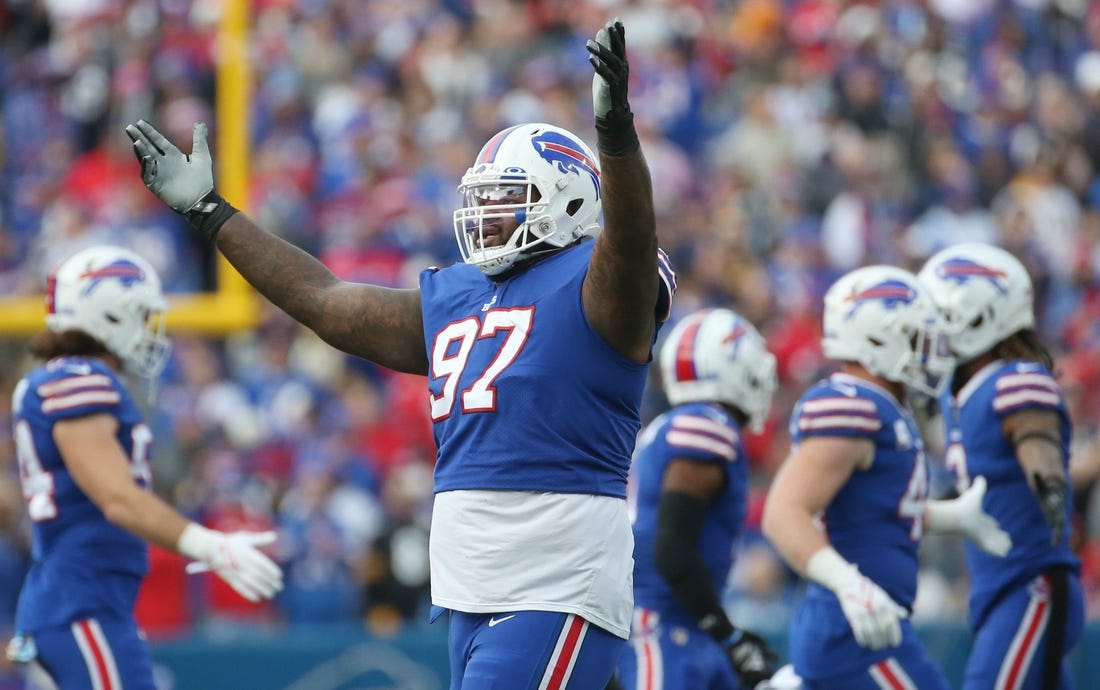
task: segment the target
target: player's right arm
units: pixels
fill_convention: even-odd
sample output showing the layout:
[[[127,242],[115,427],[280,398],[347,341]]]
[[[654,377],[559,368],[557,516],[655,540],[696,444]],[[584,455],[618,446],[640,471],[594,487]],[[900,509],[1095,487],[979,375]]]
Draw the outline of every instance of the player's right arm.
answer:
[[[658,508],[657,532],[655,544],[655,567],[667,583],[678,603],[699,622],[700,628],[716,639],[726,651],[735,670],[746,687],[752,687],[772,675],[778,656],[765,640],[750,631],[735,627],[726,614],[699,548],[708,507],[728,481],[723,465],[686,458],[675,458],[666,466]]]
[[[274,542],[274,533],[247,533],[223,534],[190,522],[157,496],[138,485],[134,480],[125,450],[117,440],[118,420],[107,412],[56,421],[53,426],[53,437],[66,468],[81,491],[101,510],[108,521],[144,540],[202,561],[244,596],[254,601],[274,596],[282,587],[282,573],[278,566],[255,547]]]
[[[834,592],[859,644],[872,649],[899,645],[901,640],[900,620],[908,615],[905,609],[897,604],[875,583],[859,572],[858,567],[844,559],[830,544],[825,533],[814,523],[814,517],[824,511],[854,472],[869,467],[873,459],[874,443],[868,438],[833,436],[812,436],[803,439],[783,464],[771,486],[765,504],[762,526],[765,535],[797,572]]]
[[[806,577],[808,561],[820,550],[831,547],[825,534],[815,523],[815,516],[823,512],[856,469],[870,466],[874,450],[873,442],[865,438],[815,436],[802,440],[782,465],[771,485],[765,504],[762,527],[765,534],[792,568]]]
[[[336,348],[397,371],[426,375],[427,357],[421,314],[419,289],[398,290],[340,280],[315,257],[257,226],[249,217],[235,209],[214,191],[212,166],[205,123],[195,124],[191,155],[186,156],[149,123],[141,120],[125,127],[141,166],[143,182],[155,195],[189,220],[192,226],[207,236],[248,282],[273,303]]]

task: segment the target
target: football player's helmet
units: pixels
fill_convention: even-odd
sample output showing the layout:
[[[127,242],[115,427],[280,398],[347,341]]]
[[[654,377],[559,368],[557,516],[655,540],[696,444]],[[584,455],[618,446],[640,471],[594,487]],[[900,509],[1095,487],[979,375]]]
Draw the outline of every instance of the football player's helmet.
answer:
[[[463,198],[463,206],[454,212],[454,230],[464,262],[477,265],[486,275],[496,275],[508,269],[517,261],[541,252],[563,247],[581,238],[598,234],[601,208],[600,174],[596,157],[588,146],[575,135],[565,130],[548,124],[534,123],[510,127],[494,135],[482,149],[473,165],[462,177],[458,190]],[[512,223],[518,224],[511,237],[503,238]]]
[[[81,251],[62,261],[48,278],[46,326],[51,331],[80,330],[100,341],[108,351],[117,356],[128,370],[146,379],[154,379],[164,367],[170,350],[170,343],[164,333],[167,302],[163,294],[159,277],[150,264],[130,250],[112,246],[96,246]]]
[[[729,309],[705,309],[690,314],[679,322],[662,345],[659,358],[664,389],[669,402],[674,405],[696,401],[715,401],[728,404],[745,414],[752,429],[758,432],[762,430],[770,410],[772,396],[777,388],[776,359],[768,350],[764,339],[750,322]]]
[[[872,373],[891,381],[905,384],[930,395],[939,396],[955,367],[942,321],[932,301],[911,272],[891,266],[868,266],[851,271],[836,281],[824,295],[822,352],[829,359],[858,362]]]
[[[1034,327],[1033,288],[1028,272],[1021,262],[1005,250],[983,243],[965,243],[943,249],[928,259],[918,274],[918,278],[944,317],[952,351],[960,362],[967,362],[987,351],[1007,337],[1021,330]]]

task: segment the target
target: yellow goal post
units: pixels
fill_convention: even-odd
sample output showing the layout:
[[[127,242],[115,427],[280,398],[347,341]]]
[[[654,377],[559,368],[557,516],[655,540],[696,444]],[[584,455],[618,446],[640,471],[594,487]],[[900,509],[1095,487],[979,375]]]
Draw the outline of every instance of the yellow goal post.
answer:
[[[245,209],[248,197],[250,135],[249,109],[251,94],[251,75],[248,46],[248,0],[229,0],[222,4],[223,11],[219,21],[217,43],[216,94],[218,189],[225,198],[239,208]],[[219,253],[216,259],[216,289],[210,292],[171,295],[167,326],[170,331],[214,335],[224,335],[254,328],[259,318],[259,297]],[[45,303],[43,294],[42,295],[0,296],[0,337],[28,336],[44,329]]]

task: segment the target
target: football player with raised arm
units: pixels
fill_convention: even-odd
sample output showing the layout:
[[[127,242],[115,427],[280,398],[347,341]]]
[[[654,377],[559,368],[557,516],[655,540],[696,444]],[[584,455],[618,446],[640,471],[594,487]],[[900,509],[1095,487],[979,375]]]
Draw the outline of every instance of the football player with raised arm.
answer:
[[[733,624],[722,607],[721,596],[732,562],[733,552],[745,518],[748,487],[748,463],[741,437],[743,427],[761,428],[769,413],[771,398],[777,386],[775,359],[753,325],[729,309],[708,309],[689,314],[672,331],[660,350],[660,369],[664,390],[672,408],[652,421],[641,434],[632,462],[630,498],[635,544],[635,613],[631,638],[618,663],[618,681],[629,690],[674,689],[749,690],[771,676],[777,656],[762,638]]]
[[[945,690],[945,678],[925,653],[907,618],[916,594],[919,543],[924,530],[965,534],[986,550],[1003,555],[1011,545],[1007,536],[981,508],[984,481],[979,481],[953,501],[927,501],[928,477],[922,441],[907,402],[907,385],[933,396],[942,390],[953,366],[934,305],[909,271],[886,266],[870,266],[847,273],[831,286],[824,297],[823,350],[826,357],[840,363],[840,370],[807,390],[796,406],[791,419],[792,450],[774,480],[765,504],[763,530],[789,564],[811,581],[805,599],[792,620],[789,642],[790,659],[806,690],[844,688],[848,690]]]
[[[454,212],[454,228],[465,263],[421,273],[419,289],[393,289],[342,281],[315,258],[262,229],[215,193],[205,127],[197,124],[189,157],[143,120],[128,127],[147,187],[205,234],[252,285],[275,304],[337,348],[398,371],[425,375],[438,450],[430,554],[433,617],[448,610],[452,688],[603,688],[628,635],[632,609],[632,538],[625,500],[627,470],[640,422],[639,408],[654,339],[670,308],[674,276],[657,243],[651,184],[627,99],[628,70],[623,25],[609,22],[587,46],[594,69],[593,96],[599,159],[576,135],[545,123],[507,127],[487,141],[459,185],[463,205]]]
[[[1011,536],[1013,547],[1005,557],[995,557],[967,545],[970,580],[969,622],[975,637],[963,684],[965,690],[1056,690],[1074,687],[1064,658],[1081,636],[1084,614],[1078,560],[1069,548],[1070,480],[1067,472],[1071,426],[1061,388],[1052,375],[1052,357],[1036,337],[1031,280],[1024,266],[1008,252],[990,245],[969,243],[946,248],[928,260],[918,276],[948,323],[948,339],[957,362],[950,395],[941,400],[947,440],[946,461],[955,472],[959,491],[966,491],[975,476],[987,477],[985,508]]]
[[[23,491],[33,526],[33,563],[20,592],[16,620],[18,633],[7,650],[12,660],[39,663],[59,687],[68,690],[116,689],[154,690],[151,658],[132,611],[148,566],[147,541],[191,557],[202,569],[211,570],[251,601],[272,597],[283,587],[280,568],[257,548],[275,541],[275,532],[222,534],[189,521],[149,490],[152,435],[122,377],[123,370],[153,383],[166,361],[170,344],[162,332],[167,304],[153,268],[133,251],[100,245],[79,252],[62,262],[49,279],[47,289],[47,330],[31,340],[31,352],[45,362],[18,381],[13,398],[14,438]]]

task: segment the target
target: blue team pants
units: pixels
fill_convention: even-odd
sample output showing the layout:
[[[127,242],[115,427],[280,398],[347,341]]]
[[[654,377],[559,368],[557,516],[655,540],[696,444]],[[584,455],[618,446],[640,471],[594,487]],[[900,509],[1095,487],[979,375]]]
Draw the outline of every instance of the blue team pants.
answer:
[[[948,685],[942,673],[928,656],[908,620],[902,621],[902,640],[900,645],[873,651],[858,645],[836,598],[806,598],[796,613],[792,622],[789,643],[790,657],[795,670],[802,679],[804,690],[948,690]]]
[[[1084,623],[1084,603],[1078,575],[1065,569],[1041,575],[1003,596],[992,609],[975,632],[973,647],[967,664],[963,690],[1039,690],[1046,687],[1043,683],[1044,664],[1048,654],[1056,655],[1060,662],[1049,671],[1054,675],[1051,686],[1063,690],[1071,690],[1074,686],[1065,656],[1079,640]]]
[[[51,677],[57,686],[64,690],[155,690],[151,658],[146,642],[141,636],[134,621],[120,618],[90,618],[77,621],[68,626],[52,628],[35,632],[33,636],[37,651],[37,660]]]
[[[737,690],[741,687],[726,653],[718,643],[695,625],[676,625],[659,621],[656,612],[636,608],[631,636],[620,657],[617,668],[617,677],[624,690]]]
[[[538,611],[518,611],[489,614],[474,614],[451,611],[449,633],[451,690],[603,690],[611,676],[624,640],[574,614]]]

